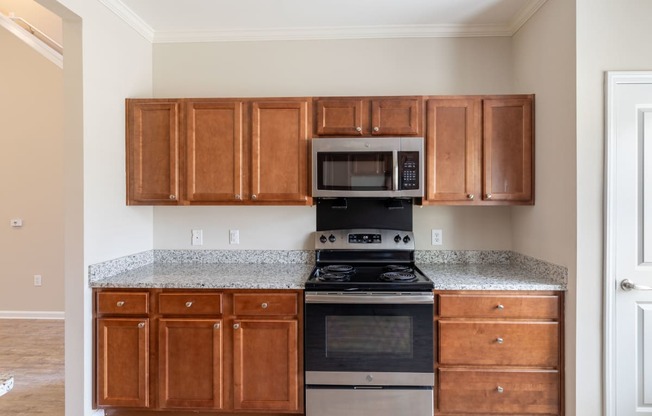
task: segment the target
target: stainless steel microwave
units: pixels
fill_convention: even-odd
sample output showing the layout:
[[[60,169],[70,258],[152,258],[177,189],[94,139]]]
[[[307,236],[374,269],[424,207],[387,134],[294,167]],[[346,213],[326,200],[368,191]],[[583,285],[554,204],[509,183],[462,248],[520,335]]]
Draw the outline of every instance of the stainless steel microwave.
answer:
[[[424,141],[422,137],[378,137],[374,138],[312,138],[312,197],[424,197],[424,183],[423,179],[424,165],[423,155]]]

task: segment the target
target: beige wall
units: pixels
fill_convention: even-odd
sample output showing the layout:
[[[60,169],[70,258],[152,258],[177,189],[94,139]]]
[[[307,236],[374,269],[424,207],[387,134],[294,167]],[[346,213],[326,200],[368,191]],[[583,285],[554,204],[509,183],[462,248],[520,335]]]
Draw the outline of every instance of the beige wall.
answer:
[[[442,94],[496,94],[513,92],[511,38],[440,38],[436,39],[390,39],[311,41],[237,42],[179,44],[158,44],[154,46],[154,94],[158,97],[203,97]],[[282,208],[251,207],[243,209],[223,207],[180,208],[158,207],[154,209],[155,248],[190,248],[190,230],[197,227],[204,230],[204,248],[239,249],[249,248],[308,249],[312,247],[310,234],[315,228],[314,208]],[[443,249],[512,249],[510,208],[472,207],[425,207],[414,209],[417,249],[430,249],[430,228],[443,229],[444,241]],[[228,245],[229,228],[238,228],[241,234],[241,245]]]
[[[512,227],[514,250],[518,252],[565,266],[569,269],[569,289],[566,300],[566,355],[566,415],[575,415],[576,391],[576,315],[575,311],[576,209],[576,168],[575,39],[575,4],[566,0],[549,0],[514,37],[514,74],[517,90],[536,93],[536,129],[535,133],[536,155],[536,205],[532,207],[512,207]],[[589,387],[595,397],[599,396],[600,386],[600,373],[597,365],[591,372],[578,375],[582,380],[581,385]],[[582,403],[582,415],[600,415],[599,399],[591,403]]]
[[[4,29],[0,27],[0,42],[4,59],[0,67],[0,77],[3,81],[0,96],[0,175],[3,179],[0,189],[0,273],[0,316],[46,316],[50,315],[62,317],[64,308],[63,211],[63,71]],[[11,228],[8,221],[13,218],[22,218],[23,228]],[[42,276],[42,287],[35,287],[32,280],[35,273]]]

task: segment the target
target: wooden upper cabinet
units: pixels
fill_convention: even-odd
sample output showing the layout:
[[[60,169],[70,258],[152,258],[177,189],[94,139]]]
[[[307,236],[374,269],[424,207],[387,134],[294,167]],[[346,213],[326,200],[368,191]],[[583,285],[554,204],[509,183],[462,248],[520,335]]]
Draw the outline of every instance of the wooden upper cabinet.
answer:
[[[134,99],[126,99],[127,121],[127,204],[133,205],[144,204],[150,204],[177,205],[179,198],[179,151],[180,111],[180,100]]]
[[[368,134],[368,129],[363,129],[363,112],[367,107],[362,99],[320,99],[315,102],[316,119],[316,135],[338,135],[351,136]]]
[[[213,100],[187,101],[186,108],[186,140],[185,144],[186,162],[186,199],[190,202],[217,202],[240,201],[243,197],[243,101]]]
[[[481,172],[480,99],[470,98],[451,98],[449,99],[432,99],[427,101],[426,120],[427,129],[426,140],[426,180],[427,186],[425,200],[432,202],[473,203],[476,199],[480,199],[481,185]]]
[[[426,187],[425,204],[463,205],[525,205],[534,203],[533,181],[533,95],[508,96],[432,97],[426,103]]]
[[[492,98],[483,100],[483,160],[484,170],[483,199],[489,201],[506,201],[513,203],[534,204],[533,187],[533,151],[534,147],[533,138],[533,96],[517,98]]]
[[[308,118],[309,99],[289,99],[276,101],[253,101],[252,106],[251,149],[251,200],[262,202],[288,202],[307,203],[308,199],[307,185],[308,157]]]
[[[315,99],[315,136],[416,136],[421,133],[422,115],[422,97],[353,97],[349,98],[337,97]]]

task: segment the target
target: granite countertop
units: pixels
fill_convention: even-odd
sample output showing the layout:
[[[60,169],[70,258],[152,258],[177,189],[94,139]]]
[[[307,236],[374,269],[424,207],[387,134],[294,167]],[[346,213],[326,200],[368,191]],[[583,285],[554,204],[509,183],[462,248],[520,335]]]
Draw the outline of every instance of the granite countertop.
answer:
[[[14,384],[14,379],[12,375],[0,373],[0,396],[1,396],[9,392],[13,388]]]
[[[550,275],[533,270],[518,264],[418,264],[417,266],[435,283],[435,290],[557,290],[566,290],[566,285]]]
[[[305,281],[315,265],[309,264],[254,264],[232,263],[153,263],[109,277],[90,282],[91,287],[98,288],[198,288],[207,289],[212,288],[223,289],[303,289]]]
[[[172,288],[205,289],[302,289],[314,266],[314,253],[307,251],[233,251],[155,250],[117,259],[91,266],[89,272],[89,285],[93,288]],[[418,251],[416,258],[418,267],[433,281],[436,290],[566,290],[567,268],[516,253],[503,251]]]

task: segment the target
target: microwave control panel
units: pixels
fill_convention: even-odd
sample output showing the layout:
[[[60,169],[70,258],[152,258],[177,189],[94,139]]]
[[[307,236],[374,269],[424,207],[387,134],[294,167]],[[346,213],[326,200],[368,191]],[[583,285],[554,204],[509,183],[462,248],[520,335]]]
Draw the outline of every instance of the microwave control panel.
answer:
[[[419,189],[420,185],[419,180],[419,152],[400,151],[399,153],[399,190],[408,190]]]

